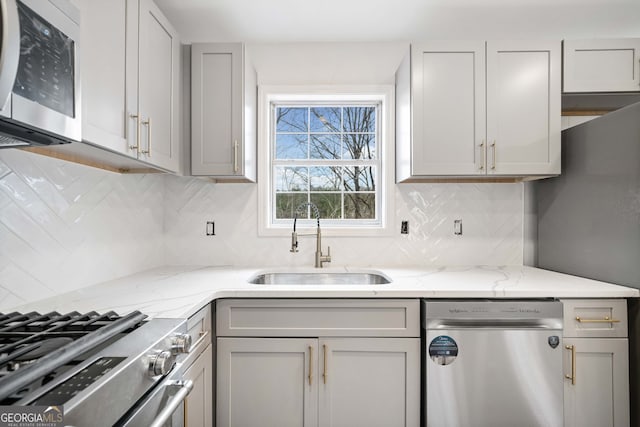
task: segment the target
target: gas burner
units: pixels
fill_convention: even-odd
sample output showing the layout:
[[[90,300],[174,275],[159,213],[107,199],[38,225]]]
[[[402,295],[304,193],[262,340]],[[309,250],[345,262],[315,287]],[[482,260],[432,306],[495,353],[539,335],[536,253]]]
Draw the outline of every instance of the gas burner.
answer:
[[[50,381],[54,377],[76,365],[89,353],[96,352],[107,343],[117,338],[123,333],[133,330],[141,324],[146,316],[136,311],[124,317],[119,316],[114,312],[100,314],[93,312],[82,314],[75,312],[64,314],[53,312],[42,314],[35,312],[23,314],[15,312],[7,314],[0,313],[0,404],[4,404],[6,399],[15,399],[15,395],[22,395]]]

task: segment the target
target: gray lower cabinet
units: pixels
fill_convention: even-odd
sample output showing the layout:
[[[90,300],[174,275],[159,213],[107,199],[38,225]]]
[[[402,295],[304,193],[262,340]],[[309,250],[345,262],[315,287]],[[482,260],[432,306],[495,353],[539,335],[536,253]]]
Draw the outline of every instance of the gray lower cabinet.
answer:
[[[629,353],[626,300],[620,299],[609,300],[603,299],[591,300],[564,300],[564,334],[563,343],[565,354],[563,365],[565,373],[564,398],[564,427],[626,427],[630,426],[629,375]]]
[[[370,308],[364,300],[245,300],[222,300],[217,305],[217,385],[216,418],[218,427],[262,426],[347,427],[418,427],[420,420],[420,346],[418,300],[372,301]],[[396,313],[406,313],[403,317],[410,328],[398,327],[398,337],[375,337],[376,330],[386,333],[382,319],[394,319]],[[253,330],[255,337],[245,327],[242,331],[243,336],[220,336],[230,331],[253,322],[256,313],[262,313],[271,327]],[[366,330],[369,336],[339,336],[354,328]],[[336,327],[334,322],[335,314],[346,317],[344,328]],[[289,336],[274,336],[302,323],[307,327],[291,331]],[[274,305],[271,318],[268,313],[270,304]],[[304,323],[298,317],[310,314]],[[376,327],[367,328],[366,320]],[[324,328],[325,334],[317,334]]]
[[[184,369],[183,380],[191,380],[193,384],[193,389],[184,400],[184,419],[174,420],[174,425],[183,425],[187,427],[209,427],[213,425],[213,411],[214,405],[213,384],[213,345],[211,337],[212,322],[211,317],[211,307],[207,305],[189,318],[187,323],[188,333],[191,337],[192,343],[189,357],[183,363]]]
[[[317,426],[317,339],[255,338],[217,338],[217,401],[216,406],[217,426],[271,426],[276,427]]]
[[[212,405],[213,399],[212,395],[213,381],[213,376],[212,372],[213,368],[212,345],[210,344],[203,353],[199,355],[192,365],[185,371],[184,380],[192,380],[194,384],[193,390],[185,400],[185,408],[184,423],[185,427],[207,427],[213,425],[213,409]]]
[[[565,427],[626,427],[630,425],[629,414],[629,396],[628,339],[592,338],[564,338],[564,345],[570,347],[566,355],[565,365],[572,366],[571,351],[576,352],[573,361],[573,375],[576,381],[566,380],[565,385],[564,399],[565,421]]]
[[[318,385],[319,411],[318,418],[320,427],[375,426],[385,427],[398,426],[418,426],[419,424],[420,338],[328,338],[319,340],[319,371]]]

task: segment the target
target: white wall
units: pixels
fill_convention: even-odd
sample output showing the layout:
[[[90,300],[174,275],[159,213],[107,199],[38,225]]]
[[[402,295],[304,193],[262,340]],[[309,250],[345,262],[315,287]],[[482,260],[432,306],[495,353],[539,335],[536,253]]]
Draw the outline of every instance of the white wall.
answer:
[[[409,48],[409,43],[279,43],[275,44],[255,43],[246,46],[247,55],[258,73],[258,84],[279,85],[348,85],[359,84],[364,85],[395,84],[395,71]]]
[[[320,2],[288,0],[218,0],[214,2],[202,0],[155,0],[165,12],[186,42],[220,41],[225,42],[243,41],[248,42],[366,41],[501,39],[551,38],[638,37],[638,17],[640,13],[640,3],[636,0],[372,0],[324,0]]]

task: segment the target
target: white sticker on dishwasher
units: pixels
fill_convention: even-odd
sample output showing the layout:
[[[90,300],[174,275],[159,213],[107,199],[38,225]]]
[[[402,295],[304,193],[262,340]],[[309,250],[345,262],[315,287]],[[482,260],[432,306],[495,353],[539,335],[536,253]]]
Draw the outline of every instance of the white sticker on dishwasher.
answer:
[[[447,365],[452,363],[457,358],[458,352],[458,345],[451,337],[442,335],[434,338],[429,345],[429,355],[432,361],[439,365]]]

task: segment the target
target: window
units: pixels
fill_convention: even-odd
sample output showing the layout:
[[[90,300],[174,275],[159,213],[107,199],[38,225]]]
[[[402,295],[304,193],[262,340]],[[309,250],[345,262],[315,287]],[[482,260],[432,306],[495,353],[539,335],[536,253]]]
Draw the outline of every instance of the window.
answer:
[[[315,205],[318,209],[323,229],[360,230],[383,230],[388,214],[388,202],[389,157],[393,152],[386,147],[388,136],[385,132],[388,128],[388,93],[347,94],[335,93],[302,93],[299,89],[292,94],[275,90],[261,94],[262,122],[266,124],[259,147],[260,191],[259,204],[264,211],[266,227],[260,229],[290,229],[294,217],[301,226],[314,226],[316,213],[310,204]]]
[[[370,104],[356,105],[321,105],[315,104],[307,106],[273,104],[274,131],[272,148],[273,206],[275,220],[299,218],[309,218],[310,208],[296,212],[296,208],[309,202],[317,206],[321,218],[336,220],[375,220],[378,209],[376,192],[380,162],[376,155],[377,131],[376,127],[378,106]]]

